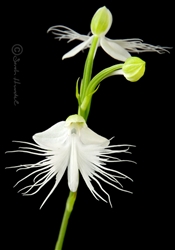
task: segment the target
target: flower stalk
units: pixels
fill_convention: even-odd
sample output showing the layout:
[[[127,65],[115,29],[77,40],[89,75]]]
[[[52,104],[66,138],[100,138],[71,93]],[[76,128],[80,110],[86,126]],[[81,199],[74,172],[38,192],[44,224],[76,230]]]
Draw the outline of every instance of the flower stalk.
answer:
[[[81,84],[80,93],[80,102],[82,102],[85,96],[86,90],[87,87],[91,79],[93,64],[94,59],[96,50],[98,46],[98,42],[99,38],[96,36],[94,36],[91,46],[89,50],[87,58],[85,64],[84,68],[83,77]],[[82,109],[81,111],[81,106],[79,106],[78,110],[78,114],[82,116],[86,121],[87,119],[87,114],[85,118],[85,115]]]
[[[67,200],[65,209],[62,221],[59,234],[58,239],[56,243],[55,250],[60,250],[62,249],[63,241],[64,243],[65,234],[67,229],[69,218],[73,209],[77,194],[77,192],[72,192],[70,191],[69,195]]]
[[[92,98],[92,95],[97,91],[98,87],[101,82],[102,81],[106,78],[112,75],[112,73],[122,68],[123,64],[118,64],[107,68],[101,71],[96,75],[92,78],[88,85],[86,89],[85,96],[83,100],[83,101],[79,107],[80,112],[81,116],[83,114],[85,120],[87,121],[88,116],[90,111],[91,102]],[[86,106],[86,109],[85,110],[81,107]],[[84,102],[87,102],[87,104],[85,105],[84,106]]]

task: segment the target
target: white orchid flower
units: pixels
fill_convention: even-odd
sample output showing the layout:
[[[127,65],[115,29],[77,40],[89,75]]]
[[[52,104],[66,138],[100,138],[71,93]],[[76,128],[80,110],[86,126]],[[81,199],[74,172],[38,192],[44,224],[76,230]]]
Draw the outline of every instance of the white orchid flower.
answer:
[[[145,43],[140,39],[136,38],[128,39],[119,39],[113,40],[106,37],[105,36],[112,24],[112,14],[105,6],[97,10],[97,11],[93,17],[91,23],[91,29],[92,35],[82,35],[67,27],[62,25],[52,26],[54,27],[49,28],[48,32],[52,32],[56,37],[57,40],[66,39],[70,41],[77,40],[83,41],[83,42],[64,55],[61,59],[72,57],[81,51],[91,46],[94,37],[98,37],[98,42],[97,46],[101,46],[105,52],[111,56],[111,57],[120,61],[124,61],[131,56],[130,53],[151,52],[156,52],[160,53],[169,52],[167,47],[156,46]]]
[[[90,129],[88,127],[83,117],[76,115],[71,115],[66,121],[62,121],[57,123],[45,131],[34,135],[33,138],[36,144],[18,141],[21,143],[25,143],[33,147],[19,147],[19,150],[11,151],[6,152],[22,152],[47,157],[36,164],[29,164],[7,167],[10,168],[18,168],[18,170],[37,169],[17,182],[15,186],[27,178],[36,174],[33,180],[33,184],[20,189],[19,191],[25,191],[22,195],[32,195],[36,193],[48,182],[55,176],[55,184],[41,206],[42,208],[43,205],[58,185],[67,168],[68,178],[68,184],[69,188],[72,192],[76,192],[79,184],[79,171],[92,194],[97,200],[99,198],[106,202],[107,202],[94,188],[91,183],[91,179],[95,181],[103,192],[107,195],[109,203],[111,203],[109,194],[104,190],[99,181],[99,179],[120,190],[131,193],[130,191],[124,190],[122,185],[118,180],[118,178],[128,179],[133,180],[124,174],[104,166],[109,162],[119,162],[126,161],[133,162],[128,160],[121,160],[116,157],[110,155],[121,152],[128,153],[129,147],[133,145],[109,145],[111,141],[97,134]],[[123,147],[126,149],[112,150],[113,147]]]

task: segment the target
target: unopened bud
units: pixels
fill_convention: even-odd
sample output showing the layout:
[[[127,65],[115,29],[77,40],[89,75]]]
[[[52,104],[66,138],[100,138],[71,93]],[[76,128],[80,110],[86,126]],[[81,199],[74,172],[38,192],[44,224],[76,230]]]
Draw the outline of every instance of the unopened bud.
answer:
[[[112,15],[110,11],[104,6],[104,7],[99,8],[94,15],[91,22],[91,30],[93,34],[98,36],[101,35],[105,35],[107,33],[111,26],[112,22]]]
[[[132,81],[130,82],[135,82],[139,80],[144,74],[145,70],[145,61],[144,61],[141,59],[137,57],[130,57],[126,59],[125,63],[124,63],[122,68],[123,74],[127,80]]]

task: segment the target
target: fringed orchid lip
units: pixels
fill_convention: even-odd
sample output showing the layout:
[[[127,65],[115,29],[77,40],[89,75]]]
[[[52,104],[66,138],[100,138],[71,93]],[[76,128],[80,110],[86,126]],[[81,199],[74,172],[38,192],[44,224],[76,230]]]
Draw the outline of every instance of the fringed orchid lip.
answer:
[[[27,147],[19,147],[19,149],[14,151],[7,151],[7,153],[14,152],[22,152],[42,156],[46,158],[35,164],[27,164],[8,167],[9,168],[19,168],[16,170],[23,170],[34,169],[34,171],[17,182],[15,186],[27,178],[34,175],[33,184],[26,186],[19,190],[23,192],[23,195],[32,195],[36,193],[48,182],[55,176],[55,184],[43,202],[41,206],[42,207],[59,183],[67,168],[68,180],[68,184],[69,188],[72,192],[76,192],[79,184],[79,172],[80,172],[86,184],[93,195],[97,200],[100,199],[107,202],[94,188],[91,182],[93,180],[97,183],[101,190],[107,195],[109,204],[112,206],[109,195],[103,188],[100,181],[103,181],[119,190],[131,193],[130,191],[124,190],[122,185],[118,179],[128,179],[132,181],[132,179],[124,174],[114,169],[110,169],[106,164],[112,162],[135,162],[128,160],[123,160],[111,155],[117,153],[130,153],[128,149],[134,145],[127,145],[129,144],[117,145],[109,145],[111,141],[94,132],[88,127],[83,117],[76,115],[71,115],[66,121],[62,121],[57,123],[45,131],[34,135],[33,138],[36,144],[20,141],[16,141],[14,142],[24,143],[28,145]],[[116,149],[122,147],[125,149]]]

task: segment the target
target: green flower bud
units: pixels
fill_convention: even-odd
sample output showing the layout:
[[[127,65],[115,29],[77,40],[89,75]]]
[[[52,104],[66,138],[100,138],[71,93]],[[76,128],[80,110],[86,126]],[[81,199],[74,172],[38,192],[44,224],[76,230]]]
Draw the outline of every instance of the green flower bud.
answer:
[[[112,22],[112,15],[110,11],[104,6],[104,7],[99,8],[94,15],[91,22],[91,32],[95,35],[99,36],[101,35],[105,35],[107,33],[111,26]]]
[[[145,61],[144,61],[137,57],[129,57],[129,59],[128,57],[123,65],[122,70],[124,75],[126,79],[132,82],[136,82],[137,81],[144,75],[145,69]]]

